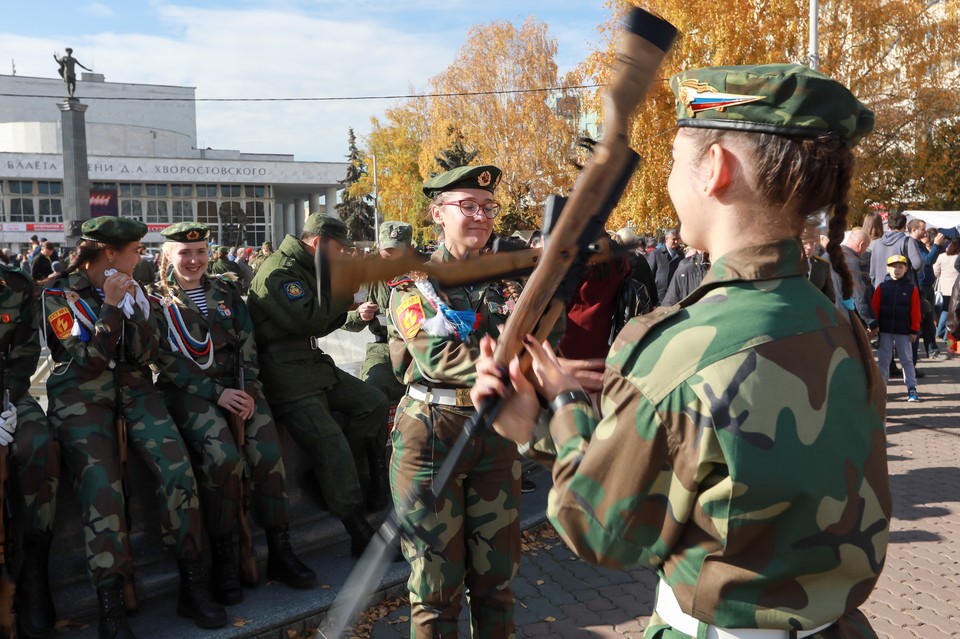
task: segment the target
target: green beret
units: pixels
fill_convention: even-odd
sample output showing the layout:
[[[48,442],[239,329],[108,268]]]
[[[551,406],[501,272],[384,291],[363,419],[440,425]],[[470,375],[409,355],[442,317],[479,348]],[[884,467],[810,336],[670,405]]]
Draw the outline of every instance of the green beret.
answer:
[[[501,170],[494,165],[481,165],[479,166],[461,166],[429,179],[423,185],[423,192],[426,197],[433,199],[442,192],[466,189],[482,189],[492,193],[501,180]]]
[[[183,243],[207,241],[210,232],[209,227],[201,223],[192,221],[185,221],[176,223],[162,230],[160,234],[165,238],[171,241]]]
[[[845,87],[829,77],[802,65],[792,64],[763,65],[713,67],[684,71],[671,78],[670,84],[677,98],[678,126],[723,129],[814,137],[821,134],[834,134],[852,146],[874,129],[874,114]]]
[[[327,238],[335,240],[344,246],[349,248],[353,248],[354,244],[348,237],[348,230],[345,224],[339,220],[321,213],[316,213],[308,216],[304,224],[303,231]]]
[[[378,244],[381,249],[398,248],[406,248],[411,245],[412,235],[412,226],[406,223],[395,221],[385,221],[380,226],[379,231]]]
[[[113,216],[100,216],[84,221],[81,227],[81,239],[113,244],[120,244],[140,240],[148,231],[147,225],[138,220]]]

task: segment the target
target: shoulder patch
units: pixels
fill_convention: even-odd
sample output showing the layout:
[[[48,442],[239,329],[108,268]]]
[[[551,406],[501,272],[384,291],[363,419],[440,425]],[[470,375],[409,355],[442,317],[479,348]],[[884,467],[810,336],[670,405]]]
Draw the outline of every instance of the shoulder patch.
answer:
[[[288,300],[293,301],[302,298],[306,295],[303,284],[298,281],[294,281],[283,284],[283,288]]]
[[[397,308],[396,315],[398,324],[397,329],[405,339],[409,339],[415,336],[419,332],[420,328],[424,321],[424,311],[421,303],[421,299],[418,295],[414,295],[402,301]]]
[[[58,339],[63,340],[67,339],[70,335],[74,324],[74,319],[69,307],[61,307],[48,315],[47,320],[50,326]]]

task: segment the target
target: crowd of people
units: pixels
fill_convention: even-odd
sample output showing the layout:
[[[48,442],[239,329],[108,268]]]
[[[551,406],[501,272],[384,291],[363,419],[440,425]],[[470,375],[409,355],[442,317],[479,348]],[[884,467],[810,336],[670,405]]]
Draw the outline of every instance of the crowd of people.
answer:
[[[250,545],[247,505],[267,535],[267,577],[296,588],[312,588],[317,576],[291,548],[285,468],[277,428],[284,427],[312,461],[324,507],[341,520],[359,557],[375,533],[367,518],[436,476],[477,404],[494,395],[512,398],[492,429],[480,433],[457,462],[453,481],[435,498],[414,504],[398,557],[409,562],[412,637],[455,637],[465,594],[475,637],[512,637],[515,600],[510,584],[520,558],[521,450],[553,466],[554,481],[548,515],[569,545],[587,560],[618,567],[648,565],[661,577],[648,637],[709,636],[709,628],[779,630],[817,639],[874,637],[859,610],[883,566],[890,511],[884,442],[885,386],[894,350],[902,365],[909,401],[919,401],[916,366],[921,335],[927,358],[940,357],[938,337],[957,353],[960,242],[895,212],[846,230],[853,146],[872,129],[873,114],[840,84],[799,64],[695,69],[672,78],[679,118],[668,190],[682,225],[652,242],[626,227],[607,239],[625,247],[608,262],[592,265],[545,342],[526,338],[534,372],[494,362],[494,346],[524,289],[523,277],[446,286],[417,270],[366,287],[360,301],[315,278],[316,256],[355,252],[344,223],[317,213],[307,217],[301,234],[254,251],[211,245],[211,229],[197,222],[179,222],[161,232],[166,241],[152,268],[141,260],[146,224],[109,215],[84,222],[79,249],[59,261],[54,245],[38,240],[20,268],[0,263],[0,343],[8,402],[1,407],[0,445],[10,446],[20,480],[25,536],[16,607],[23,637],[42,636],[56,622],[47,574],[61,461],[81,501],[88,576],[98,595],[101,639],[134,637],[126,613],[136,605],[123,459],[131,445],[151,468],[161,506],[161,536],[181,571],[177,611],[205,629],[227,624],[224,606],[237,605],[260,578]],[[422,189],[443,239],[428,258],[433,266],[478,259],[491,248],[501,170],[494,165],[470,165],[427,179]],[[340,369],[317,340],[341,328],[372,333],[358,379]],[[376,251],[388,259],[413,250],[410,225],[387,221],[380,228]],[[43,346],[52,356],[46,413],[27,392]],[[211,543],[212,571],[203,560],[203,527]],[[357,459],[366,459],[370,482],[361,481]],[[810,226],[810,215],[826,210],[825,220]]]

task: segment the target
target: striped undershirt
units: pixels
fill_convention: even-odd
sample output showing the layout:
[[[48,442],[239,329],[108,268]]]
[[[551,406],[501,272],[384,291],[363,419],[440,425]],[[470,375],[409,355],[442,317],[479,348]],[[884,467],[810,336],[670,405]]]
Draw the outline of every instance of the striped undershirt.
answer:
[[[203,287],[198,287],[198,288],[186,290],[185,292],[194,303],[200,310],[203,315],[209,313],[205,296],[205,291]]]

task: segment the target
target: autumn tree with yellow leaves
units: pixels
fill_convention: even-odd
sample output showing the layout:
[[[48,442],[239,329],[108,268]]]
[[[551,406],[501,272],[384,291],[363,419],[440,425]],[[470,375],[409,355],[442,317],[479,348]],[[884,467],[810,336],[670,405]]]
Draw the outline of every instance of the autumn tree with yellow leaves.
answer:
[[[933,140],[932,131],[960,118],[960,101],[956,98],[960,82],[960,37],[957,0],[821,0],[819,16],[819,70],[847,85],[877,115],[876,132],[858,145],[859,172],[851,198],[856,221],[873,201],[899,209],[909,203],[923,205],[931,198],[923,190],[922,176],[929,172],[940,174],[938,168],[918,160],[927,142]],[[676,224],[676,218],[666,191],[675,121],[674,98],[667,82],[671,75],[685,69],[707,66],[791,62],[808,63],[808,0],[731,0],[721,3],[710,0],[648,0],[643,6],[675,24],[682,34],[663,66],[661,79],[635,117],[631,144],[643,154],[643,163],[610,221],[613,228],[630,223],[643,230],[652,231]],[[622,0],[607,2],[612,18],[599,29],[607,36],[605,49],[593,52],[577,70],[579,82],[591,78],[602,84],[608,82],[614,55],[611,36],[632,4]],[[599,91],[586,98],[592,108],[600,110]],[[926,161],[934,161],[948,154],[930,152]]]

